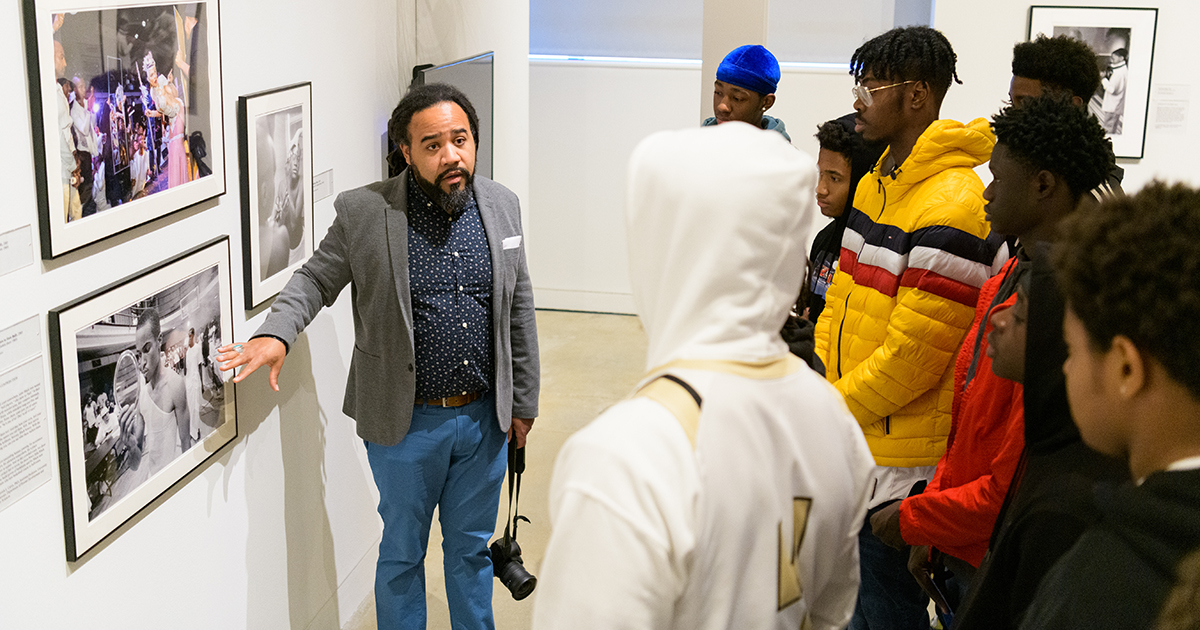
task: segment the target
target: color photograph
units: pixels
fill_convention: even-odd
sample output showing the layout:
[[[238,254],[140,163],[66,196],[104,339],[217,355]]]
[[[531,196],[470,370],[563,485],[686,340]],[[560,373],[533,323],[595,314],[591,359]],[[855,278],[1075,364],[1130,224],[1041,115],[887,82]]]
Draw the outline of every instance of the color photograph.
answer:
[[[32,79],[35,120],[35,149],[46,168],[38,173],[45,192],[41,200],[44,258],[50,258],[224,192],[219,64],[214,1],[169,5],[131,5],[97,10],[56,12],[53,1],[26,0],[26,12],[38,45],[28,53],[37,60],[38,72]]]

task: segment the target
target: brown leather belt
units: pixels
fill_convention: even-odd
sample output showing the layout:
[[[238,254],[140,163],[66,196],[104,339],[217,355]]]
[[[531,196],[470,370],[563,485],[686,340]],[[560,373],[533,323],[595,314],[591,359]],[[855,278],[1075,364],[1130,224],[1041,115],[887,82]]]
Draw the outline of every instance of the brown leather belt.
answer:
[[[431,399],[423,399],[417,398],[414,405],[425,405],[445,407],[460,407],[475,401],[481,396],[478,392],[471,392],[466,394],[441,398]]]

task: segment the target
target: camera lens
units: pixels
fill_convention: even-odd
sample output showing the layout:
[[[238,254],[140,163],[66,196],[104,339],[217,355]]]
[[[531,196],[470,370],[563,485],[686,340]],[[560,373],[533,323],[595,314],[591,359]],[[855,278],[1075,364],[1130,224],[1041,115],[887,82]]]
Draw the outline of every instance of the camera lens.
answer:
[[[529,596],[535,590],[537,579],[525,569],[521,556],[521,551],[515,540],[510,541],[510,546],[506,550],[502,540],[497,540],[490,545],[490,550],[495,575],[510,592],[515,600],[521,600]]]
[[[534,591],[537,581],[536,577],[529,573],[519,561],[512,561],[502,569],[501,582],[511,593],[514,599],[519,601],[527,597]]]

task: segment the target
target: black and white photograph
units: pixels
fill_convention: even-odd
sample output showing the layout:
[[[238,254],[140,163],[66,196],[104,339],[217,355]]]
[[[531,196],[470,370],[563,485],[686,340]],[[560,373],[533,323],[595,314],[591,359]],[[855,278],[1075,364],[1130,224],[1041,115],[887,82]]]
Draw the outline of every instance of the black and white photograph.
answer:
[[[1088,108],[1109,134],[1117,157],[1141,158],[1143,150],[1157,13],[1157,9],[1066,7],[1049,7],[1033,6],[1030,15],[1030,39],[1040,34],[1071,37],[1087,44],[1096,56],[1096,63],[1101,75],[1101,85],[1088,103]]]
[[[82,554],[91,544],[117,527],[237,435],[233,388],[217,365],[217,348],[231,338],[231,304],[227,236],[222,239],[92,296],[51,311],[53,348],[59,351],[55,363],[61,464],[68,531],[74,530],[68,553]]]
[[[243,225],[246,308],[253,308],[278,292],[297,268],[311,256],[314,248],[312,188],[311,131],[311,84],[304,83],[239,97],[238,118],[242,171]]]
[[[220,74],[216,0],[178,4],[123,3],[81,12],[59,0],[25,0],[26,23],[36,42],[28,52],[39,70],[30,78],[36,158],[46,167],[39,172],[43,257],[49,259],[224,192]]]
[[[1101,74],[1101,85],[1088,103],[1088,110],[1097,117],[1104,129],[1111,135],[1122,135],[1128,78],[1128,63],[1131,45],[1129,28],[1069,27],[1055,26],[1054,36],[1065,35],[1086,43],[1096,54],[1098,68]]]

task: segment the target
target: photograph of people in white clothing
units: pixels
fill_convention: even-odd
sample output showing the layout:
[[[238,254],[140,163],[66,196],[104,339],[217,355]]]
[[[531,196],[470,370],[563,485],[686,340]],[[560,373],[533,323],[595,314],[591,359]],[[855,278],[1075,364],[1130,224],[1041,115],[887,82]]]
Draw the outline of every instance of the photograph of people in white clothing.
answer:
[[[208,338],[217,328],[210,326],[217,318],[217,270],[214,266],[146,299],[121,310],[76,333],[80,389],[84,402],[84,453],[92,520],[209,434],[223,421],[224,388],[207,350],[222,344],[220,337]],[[98,399],[108,403],[93,415],[87,410]],[[86,426],[89,415],[95,416],[95,426]]]
[[[188,150],[188,134],[212,135],[204,116],[189,115],[188,93],[197,88],[190,72],[202,42],[193,38],[204,15],[197,3],[57,14],[55,38],[56,66],[70,85],[64,90],[71,118],[70,139],[61,150],[75,155],[78,150],[86,154],[79,168],[95,175],[81,177],[76,185],[79,203],[73,194],[64,213],[67,221],[78,220],[140,198],[167,190],[212,173],[205,164]],[[108,43],[97,50],[97,42]]]
[[[1095,52],[1102,79],[1100,87],[1088,102],[1088,110],[1095,115],[1110,136],[1117,136],[1123,133],[1130,49],[1131,29],[1114,27],[1064,27],[1054,27],[1054,36],[1066,35],[1084,42]]]
[[[60,460],[66,464],[64,474],[69,538],[80,530],[95,530],[87,539],[97,541],[148,504],[236,437],[236,414],[233,389],[218,368],[215,351],[233,335],[227,236],[120,283],[51,311],[51,335],[57,354],[55,365],[60,431]]]
[[[265,280],[304,259],[305,205],[303,166],[304,150],[302,107],[298,105],[284,110],[262,115],[256,119],[258,211],[260,253],[260,280]]]
[[[255,307],[279,292],[297,269],[312,256],[315,246],[315,236],[313,232],[312,85],[307,82],[270,89],[239,97],[237,112],[241,169],[240,183],[243,208],[243,265],[247,308]]]
[[[1158,10],[1154,8],[1031,6],[1027,41],[1032,41],[1041,34],[1050,37],[1066,36],[1084,43],[1092,50],[1102,83],[1086,104],[1089,112],[1095,116],[1111,140],[1114,154],[1119,158],[1140,158],[1144,156],[1146,131],[1149,118],[1150,88],[1153,70]]]

